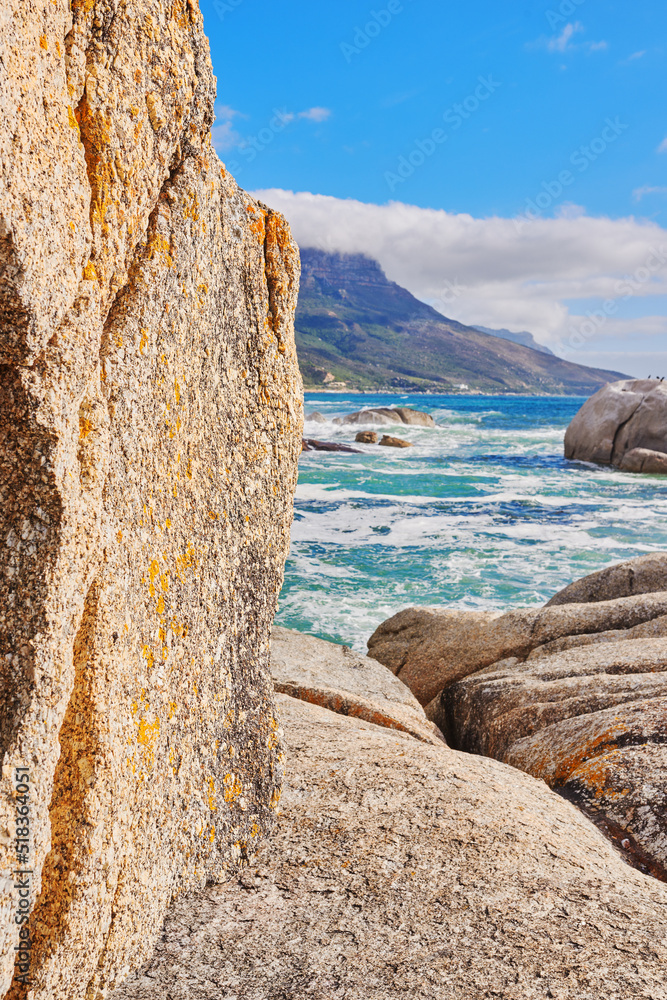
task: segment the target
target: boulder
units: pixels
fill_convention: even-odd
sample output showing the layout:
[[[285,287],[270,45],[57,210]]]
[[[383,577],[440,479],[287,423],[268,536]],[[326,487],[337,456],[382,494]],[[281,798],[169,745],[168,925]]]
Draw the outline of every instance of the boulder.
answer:
[[[302,439],[302,452],[314,451],[337,452],[355,454],[362,454],[359,450],[337,442],[327,442],[314,439]]]
[[[336,418],[333,423],[344,424],[351,424],[390,425],[402,424],[414,426],[435,427],[435,422],[429,414],[409,408],[403,407],[390,408],[380,407],[360,411],[350,414],[342,418]]]
[[[30,869],[31,1000],[75,1000],[103,996],[149,954],[173,895],[231,877],[273,822],[283,770],[269,669],[268,640],[288,544],[302,422],[301,390],[292,329],[299,277],[299,252],[282,217],[242,192],[220,163],[210,142],[216,88],[197,1],[136,0],[131,4],[6,0],[0,18],[3,114],[0,129],[0,266],[0,538],[0,997],[13,979],[20,898],[9,875],[20,862]],[[16,784],[29,787],[30,851],[16,855]],[[26,995],[17,977],[12,997]]]
[[[397,448],[407,448],[412,447],[412,443],[399,438],[387,435],[383,435],[379,443],[381,446]]]
[[[357,443],[372,444],[377,444],[378,440],[378,433],[371,431],[361,431],[356,434],[355,440]]]
[[[304,415],[304,422],[311,422],[320,424],[324,424],[328,422],[327,418],[321,413],[317,411],[313,411]]]
[[[584,603],[604,601],[616,598],[667,590],[667,553],[651,553],[599,571],[574,582],[555,595],[548,603],[547,608],[570,603]]]
[[[473,998],[591,1000],[665,1000],[664,970],[667,959],[667,887],[629,868],[586,818],[542,783],[500,763],[418,743],[413,738],[282,696],[280,701],[287,753],[287,776],[278,830],[256,861],[231,884],[180,897],[172,906],[152,960],[113,994],[112,1000],[209,1000],[214,996],[261,1000],[310,996],[351,1000],[469,1000]]]
[[[387,667],[407,685],[422,705],[427,705],[444,686],[479,668],[479,659],[483,657],[484,644],[481,637],[487,624],[500,617],[499,613],[450,610],[434,608],[408,608],[398,613],[380,625],[368,641],[368,655]],[[477,652],[477,657],[467,658],[464,651],[469,643]]]
[[[667,452],[667,386],[660,381],[650,380],[626,380],[608,384],[587,400],[570,424],[565,435],[565,457],[569,459],[616,466],[632,471],[667,472]]]
[[[433,715],[451,745],[466,752],[490,756],[526,771],[577,803],[622,847],[631,862],[667,881],[667,644],[666,638],[635,638],[626,641],[594,644],[522,661],[508,658],[443,690]]]
[[[380,626],[368,641],[369,655],[389,667],[412,691],[420,703],[426,706],[448,685],[508,657],[524,659],[536,648],[559,639],[575,635],[587,635],[634,627],[667,614],[667,591],[653,594],[644,594],[596,603],[573,604],[539,609],[515,609],[503,615],[482,612],[442,611],[434,609],[406,609]],[[435,718],[428,708],[427,716]]]
[[[443,737],[435,725],[427,719],[422,708],[406,686],[375,660],[354,653],[349,647],[334,644],[309,635],[275,626],[272,633],[271,650],[271,669],[275,690],[348,716],[364,719],[377,725],[406,732],[427,743],[443,743]]]
[[[667,475],[667,454],[662,452],[643,448],[635,448],[622,455],[617,465],[619,470],[636,473]]]

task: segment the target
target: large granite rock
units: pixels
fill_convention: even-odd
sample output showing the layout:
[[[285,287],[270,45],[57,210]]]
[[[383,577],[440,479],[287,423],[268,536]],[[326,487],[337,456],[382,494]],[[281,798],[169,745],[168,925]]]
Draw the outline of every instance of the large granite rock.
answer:
[[[633,863],[667,881],[667,638],[635,638],[624,641],[588,645],[521,661],[516,658],[504,660],[443,690],[433,716],[452,746],[468,752],[490,756],[527,771],[582,806],[620,845]]]
[[[213,997],[265,1000],[310,997],[356,1000],[469,1000],[483,998],[506,1000],[601,1000],[665,1000],[664,968],[667,961],[667,887],[628,868],[584,816],[538,781],[499,763],[421,744],[409,737],[282,696],[280,702],[287,752],[287,778],[277,833],[257,861],[234,883],[180,898],[172,905],[153,959],[114,993],[112,1000],[209,1000]]]
[[[319,705],[337,713],[363,719],[377,725],[406,732],[425,742],[438,744],[444,742],[442,735],[435,725],[427,719],[422,708],[406,686],[375,660],[355,653],[348,647],[334,644],[303,633],[275,626],[272,633],[271,648],[271,670],[276,691]]]
[[[412,691],[422,705],[427,705],[448,685],[508,657],[526,658],[536,648],[565,637],[592,634],[630,628],[667,614],[667,591],[653,594],[644,594],[596,603],[573,604],[539,609],[516,609],[502,615],[492,613],[410,608],[398,613],[380,626],[368,641],[369,655],[390,668]]]
[[[569,425],[565,437],[565,458],[616,466],[627,471],[667,473],[667,385],[655,380],[627,380],[608,384],[588,399]]]
[[[342,418],[336,418],[333,422],[339,424],[386,425],[396,425],[400,424],[427,427],[436,427],[435,422],[430,414],[405,407],[379,407],[360,411],[347,415]]]
[[[137,0],[132,6],[99,0],[8,0],[0,13],[0,152],[0,539],[0,864],[0,997],[11,984],[19,928],[13,918],[20,899],[10,874],[24,861],[31,870],[31,1000],[98,998],[150,953],[170,898],[232,874],[271,824],[281,783],[281,758],[272,703],[268,639],[287,546],[302,416],[292,323],[298,288],[298,253],[282,218],[244,194],[221,166],[210,143],[215,84],[196,0]],[[16,768],[29,769],[30,855],[15,854]],[[11,998],[26,994],[16,979]]]
[[[555,595],[548,603],[547,607],[555,606],[571,603],[585,603],[603,601],[639,594],[667,591],[667,553],[651,553],[604,569],[574,582]]]
[[[448,610],[436,608],[406,608],[381,624],[368,641],[368,655],[390,669],[410,689],[421,704],[426,705],[447,685],[484,665],[484,638],[489,623],[500,617],[500,613]]]

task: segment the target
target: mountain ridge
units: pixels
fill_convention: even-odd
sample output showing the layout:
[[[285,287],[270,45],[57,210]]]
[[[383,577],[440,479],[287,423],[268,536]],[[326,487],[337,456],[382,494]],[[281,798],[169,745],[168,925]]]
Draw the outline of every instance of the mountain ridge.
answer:
[[[449,319],[386,277],[377,260],[362,254],[345,254],[301,247],[302,279],[296,322],[297,349],[305,387],[310,390],[328,385],[361,391],[472,392],[557,395],[590,395],[606,383],[628,377],[622,373],[584,367],[543,352],[484,332]]]

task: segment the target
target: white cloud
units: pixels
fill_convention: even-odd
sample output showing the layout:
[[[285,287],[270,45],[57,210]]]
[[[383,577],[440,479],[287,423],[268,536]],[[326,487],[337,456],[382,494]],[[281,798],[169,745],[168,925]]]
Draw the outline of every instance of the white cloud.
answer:
[[[566,52],[574,35],[584,31],[583,25],[579,22],[567,23],[560,35],[550,38],[547,42],[547,49],[551,52]]]
[[[666,137],[659,146],[657,152],[660,153],[667,153],[667,137]]]
[[[634,53],[630,55],[626,61],[629,62],[638,60],[642,58],[646,55],[646,50],[642,50]]]
[[[586,217],[575,205],[556,218],[545,218],[517,227],[513,218],[479,218],[395,202],[377,205],[302,192],[297,193],[275,189],[256,192],[258,198],[286,214],[299,244],[334,251],[366,254],[380,261],[389,278],[408,288],[421,299],[435,304],[443,313],[466,324],[531,331],[538,340],[558,350],[571,341],[573,325],[585,320],[590,301],[617,301],[632,296],[637,312],[644,296],[667,295],[667,231],[654,222],[632,218],[617,219]],[[621,336],[621,331],[640,331],[640,320],[624,325],[613,311],[603,324],[604,335]],[[643,317],[642,336],[665,335],[664,321]]]
[[[608,43],[603,40],[595,42],[584,42],[577,44],[572,39],[586,30],[581,22],[577,21],[566,24],[559,35],[548,37],[542,36],[536,41],[528,44],[527,49],[544,49],[552,53],[562,53],[574,51],[578,49],[590,53],[608,50]]]
[[[640,202],[645,196],[653,194],[667,194],[667,186],[655,186],[645,185],[638,188],[633,191],[633,198],[636,202]]]
[[[327,120],[331,115],[331,110],[323,107],[313,107],[309,109],[298,113],[298,118],[307,120],[315,123],[319,123]]]
[[[241,118],[245,117],[242,113],[226,105],[215,105],[216,123],[211,130],[214,147],[218,153],[224,153],[238,146],[241,141],[241,137],[234,127],[233,122],[235,118]]]
[[[212,135],[214,146],[219,154],[227,153],[232,149],[246,148],[251,142],[256,147],[257,140],[240,133],[234,125],[234,120],[238,118],[247,119],[248,116],[226,105],[216,105],[216,123],[212,129]],[[330,109],[317,106],[298,112],[293,112],[285,110],[275,110],[270,119],[263,127],[263,131],[275,136],[289,125],[298,120],[302,120],[311,123],[320,123],[326,121],[331,115]],[[268,144],[264,139],[262,146]]]

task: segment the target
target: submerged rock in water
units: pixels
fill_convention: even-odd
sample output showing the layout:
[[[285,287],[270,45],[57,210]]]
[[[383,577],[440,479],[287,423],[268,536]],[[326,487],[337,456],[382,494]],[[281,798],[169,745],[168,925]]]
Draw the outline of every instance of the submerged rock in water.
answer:
[[[350,414],[342,418],[336,418],[333,423],[344,424],[351,424],[390,425],[401,424],[426,427],[436,427],[435,422],[429,414],[406,407],[389,408],[385,407],[381,407],[360,411]]]
[[[612,465],[630,472],[667,473],[667,385],[651,379],[620,381],[606,385],[587,400],[570,424],[565,435],[565,458],[570,459]]]
[[[304,419],[307,422],[312,422],[320,424],[324,424],[328,422],[327,418],[321,413],[316,411],[309,413],[305,414]]]
[[[379,443],[381,446],[397,448],[408,448],[413,446],[412,443],[399,438],[387,435],[383,435]]]
[[[3,67],[2,170],[12,183],[2,189],[0,340],[0,742],[3,766],[0,790],[0,997],[12,981],[19,929],[13,918],[18,896],[5,876],[17,867],[15,776],[29,774],[30,853],[18,857],[31,871],[31,1000],[100,998],[149,954],[172,896],[231,876],[272,825],[281,785],[281,756],[268,663],[268,638],[288,545],[303,409],[292,327],[300,274],[298,252],[283,218],[242,192],[219,162],[210,139],[216,88],[197,2],[6,2],[0,23],[0,61]]]
[[[343,453],[362,454],[359,450],[337,442],[326,442],[313,439],[303,439],[302,444],[302,451],[306,452],[311,451],[339,452]]]
[[[444,740],[436,726],[426,718],[423,710],[408,688],[375,660],[355,653],[349,647],[337,645],[306,634],[274,626],[271,643],[271,669],[275,689],[280,692],[323,707],[340,714],[362,719],[387,728],[404,731],[425,742],[439,744]]]
[[[665,995],[667,887],[632,870],[582,814],[534,778],[494,761],[420,743],[407,736],[280,695],[279,701],[287,751],[287,775],[278,829],[255,863],[232,883],[178,899],[171,907],[154,957],[109,1000],[210,1000],[215,995],[257,1000],[307,996],[351,1000],[470,1000],[483,997],[518,1000],[542,1000],[548,996],[656,1000]]]

